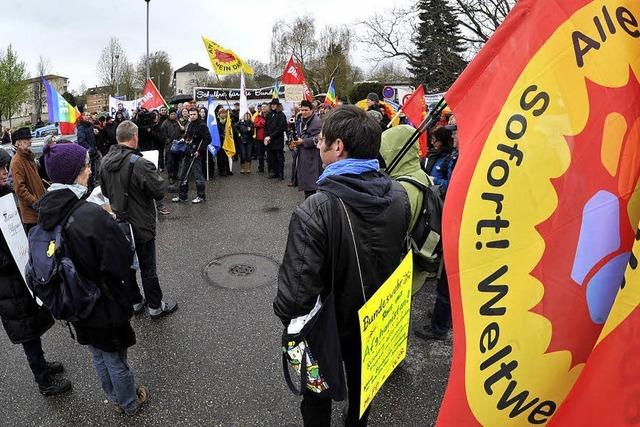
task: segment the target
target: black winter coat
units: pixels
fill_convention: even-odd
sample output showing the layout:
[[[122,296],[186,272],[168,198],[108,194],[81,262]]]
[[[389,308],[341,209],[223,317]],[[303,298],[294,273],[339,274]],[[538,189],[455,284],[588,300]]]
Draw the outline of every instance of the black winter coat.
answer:
[[[287,120],[285,114],[276,110],[272,110],[267,117],[265,128],[265,138],[270,136],[270,140],[267,146],[268,150],[284,150],[284,134],[288,129]]]
[[[278,288],[274,303],[275,314],[287,325],[291,319],[307,314],[313,309],[319,294],[326,298],[331,288],[332,232],[335,221],[331,205],[332,201],[326,193],[331,193],[341,198],[348,209],[357,246],[364,282],[364,291],[368,299],[396,269],[405,253],[405,243],[411,212],[407,195],[402,186],[380,172],[371,172],[359,175],[330,176],[319,185],[319,192],[307,199],[294,211],[289,227],[289,234],[283,261],[279,269]],[[339,333],[343,339],[354,339],[359,336],[359,324],[357,311],[365,303],[356,261],[354,245],[346,216],[341,205],[338,205],[340,229],[340,238],[337,247],[334,292]]]
[[[197,150],[202,159],[207,151],[207,147],[211,142],[211,135],[205,122],[199,118],[196,121],[188,123],[184,138],[187,143],[191,142],[192,150]]]
[[[80,120],[77,125],[76,129],[77,139],[77,143],[86,149],[92,152],[96,149],[96,141],[94,131],[93,132],[94,126],[89,122],[84,120]]]
[[[77,339],[80,344],[94,346],[104,351],[112,352],[127,348],[135,344],[135,334],[129,322],[134,311],[124,281],[129,273],[133,258],[133,253],[124,235],[112,217],[98,205],[87,202],[81,202],[74,212],[65,231],[65,244],[70,257],[80,275],[99,284],[102,294],[88,317],[73,324],[77,334]],[[50,230],[60,223],[69,210],[79,201],[72,191],[64,189],[46,193],[38,202],[39,224],[46,230]]]
[[[39,307],[30,293],[11,254],[3,235],[0,232],[0,317],[5,330],[12,343],[16,344],[23,343],[41,337],[55,322],[45,307]],[[6,187],[0,188],[0,197],[11,193]]]
[[[319,149],[317,147],[318,137],[322,128],[322,121],[318,115],[314,113],[308,120],[301,119],[297,126],[297,131],[298,137],[304,142],[297,146],[298,154],[297,173],[298,187],[300,191],[314,191],[318,188],[316,182],[322,173],[322,162]]]
[[[135,163],[130,183],[127,184],[129,173],[129,155],[134,154],[141,155],[141,153],[126,146],[119,144],[112,147],[107,155],[103,158],[100,173],[102,193],[110,200],[112,209],[123,218],[125,209],[125,192],[128,184],[129,186],[128,219],[132,226],[136,242],[144,243],[156,237],[156,212],[154,200],[161,200],[166,192],[167,184],[150,161],[143,158],[138,159]]]

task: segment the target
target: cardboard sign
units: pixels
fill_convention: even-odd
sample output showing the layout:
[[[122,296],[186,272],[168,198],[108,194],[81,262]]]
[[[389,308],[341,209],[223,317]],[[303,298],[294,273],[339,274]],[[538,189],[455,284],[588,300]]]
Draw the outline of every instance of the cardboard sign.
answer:
[[[27,236],[24,230],[14,198],[13,192],[0,198],[0,229],[7,243],[7,244],[26,285],[25,268],[28,262],[29,250]]]
[[[362,364],[361,381],[360,418],[362,416],[380,389],[394,370],[406,357],[410,319],[412,289],[413,267],[412,253],[410,250],[408,254],[396,270],[358,312],[360,325],[361,345],[361,360]]]
[[[291,102],[299,102],[305,99],[304,92],[304,85],[298,84],[300,85],[285,85],[285,100]]]

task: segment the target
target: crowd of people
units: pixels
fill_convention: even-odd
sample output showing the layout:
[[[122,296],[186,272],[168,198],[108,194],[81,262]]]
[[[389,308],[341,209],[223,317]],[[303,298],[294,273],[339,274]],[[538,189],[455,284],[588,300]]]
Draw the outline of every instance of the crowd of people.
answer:
[[[189,180],[195,180],[196,194],[191,202],[198,205],[206,200],[206,175],[233,176],[227,152],[219,150],[214,160],[207,148],[212,138],[207,125],[208,109],[187,102],[176,109],[142,110],[129,119],[119,110],[114,117],[97,117],[85,111],[77,125],[77,143],[54,138],[48,142],[38,163],[30,149],[32,137],[28,128],[17,129],[10,139],[16,150],[13,159],[0,148],[0,196],[15,192],[25,232],[64,227],[68,255],[81,277],[99,284],[102,294],[87,317],[72,321],[78,342],[89,347],[100,384],[116,412],[134,415],[148,399],[149,392],[145,386],[135,387],[133,371],[127,361],[127,349],[137,342],[129,319],[147,309],[152,320],[174,313],[179,304],[163,295],[156,270],[156,214],[170,214],[164,203],[167,192],[177,193],[171,200],[177,204],[189,201]],[[421,160],[415,144],[392,173],[385,173],[386,164],[394,158],[416,129],[404,124],[387,129],[389,119],[380,107],[378,95],[369,94],[367,111],[345,104],[327,112],[316,103],[303,101],[286,117],[278,100],[252,107],[240,118],[239,103],[228,109],[221,105],[215,108],[220,140],[224,142],[227,119],[231,121],[241,174],[250,174],[256,161],[258,172],[277,182],[285,179],[285,149],[292,153],[291,185],[303,192],[305,200],[293,211],[285,253],[279,272],[274,311],[286,327],[293,319],[309,314],[320,298],[334,292],[338,333],[345,367],[349,402],[346,425],[366,425],[367,415],[358,419],[360,384],[360,343],[357,311],[398,266],[407,249],[407,240],[421,219],[424,194],[421,187],[400,178],[410,177],[426,186],[437,186],[444,199],[458,157],[456,127],[453,117],[445,116],[429,134],[429,155]],[[0,316],[11,342],[22,345],[40,392],[48,396],[70,391],[72,383],[61,377],[63,364],[45,360],[40,338],[54,323],[46,308],[37,304],[26,288],[4,238],[0,242]],[[448,285],[440,248],[435,271],[414,271],[414,293],[420,290],[428,279],[436,279],[437,296],[433,312],[425,327],[414,332],[423,339],[446,339],[451,327]],[[306,389],[301,408],[305,426],[329,426],[332,399]],[[109,203],[102,206],[85,201],[98,185]],[[159,150],[158,168],[141,154],[147,150]],[[137,269],[142,279],[142,294],[137,283]],[[340,236],[337,243],[330,236]]]

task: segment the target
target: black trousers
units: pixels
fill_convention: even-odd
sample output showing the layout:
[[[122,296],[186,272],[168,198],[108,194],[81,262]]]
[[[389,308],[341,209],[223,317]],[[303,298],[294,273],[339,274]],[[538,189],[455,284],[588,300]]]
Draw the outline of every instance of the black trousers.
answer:
[[[283,179],[284,177],[284,152],[281,148],[276,150],[268,150],[267,152],[270,171],[273,174],[277,177]]]
[[[255,141],[254,142],[254,149],[253,153],[256,157],[258,161],[258,171],[263,172],[264,172],[265,152],[265,148],[264,141],[262,140],[257,140]]]
[[[452,322],[451,317],[450,297],[449,293],[448,280],[445,267],[444,266],[441,275],[441,276],[437,281],[436,296],[433,313],[431,319],[431,330],[437,334],[444,334],[448,332],[451,327]]]
[[[149,241],[142,243],[136,241],[136,252],[140,267],[143,290],[150,308],[160,308],[163,296],[159,281],[157,274],[156,249],[156,242],[154,238]],[[129,289],[128,293],[133,303],[137,303],[142,301],[142,297],[136,280],[135,270],[131,270],[131,274],[128,281]]]
[[[224,150],[221,149],[221,150],[216,153],[217,162],[218,166],[219,176],[226,176],[230,174],[229,162],[229,158]]]
[[[40,337],[35,339],[22,343],[23,349],[34,377],[36,383],[43,386],[47,381],[48,372]]]
[[[348,391],[348,399],[349,403],[345,427],[366,427],[369,414],[369,409],[364,413],[361,421],[359,417],[361,378],[361,361],[360,336],[349,339],[345,339],[341,340],[342,353],[345,369]],[[331,427],[331,416],[332,400],[329,398],[318,398],[316,394],[306,390],[301,403],[301,412],[304,423],[304,427]]]

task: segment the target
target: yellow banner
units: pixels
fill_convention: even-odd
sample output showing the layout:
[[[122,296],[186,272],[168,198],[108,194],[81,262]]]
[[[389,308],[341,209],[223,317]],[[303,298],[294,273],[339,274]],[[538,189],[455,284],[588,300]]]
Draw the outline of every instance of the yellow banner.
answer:
[[[211,62],[214,72],[219,75],[226,75],[237,74],[242,71],[246,74],[254,74],[253,70],[250,66],[231,50],[224,48],[206,37],[202,36],[203,41]]]
[[[411,250],[396,270],[358,312],[360,324],[361,344],[362,348],[361,357],[362,364],[361,381],[360,418],[362,416],[380,389],[397,366],[403,361],[406,356],[410,318],[413,271],[412,255]]]
[[[225,124],[225,135],[222,147],[229,158],[235,157],[236,151],[234,137],[232,128],[231,117],[228,112]]]

